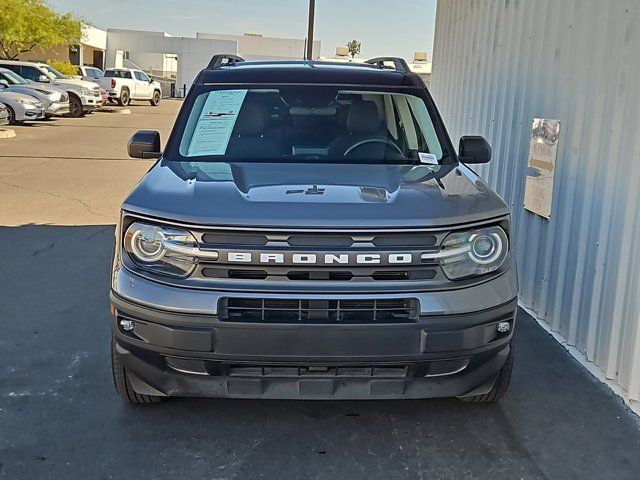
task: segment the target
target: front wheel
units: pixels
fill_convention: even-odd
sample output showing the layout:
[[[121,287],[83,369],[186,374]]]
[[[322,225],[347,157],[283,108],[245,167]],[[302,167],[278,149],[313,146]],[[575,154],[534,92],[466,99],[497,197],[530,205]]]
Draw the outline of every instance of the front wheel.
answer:
[[[121,399],[130,404],[150,404],[159,403],[165,399],[162,397],[140,394],[136,393],[133,388],[121,360],[120,355],[117,351],[115,338],[112,335],[111,346],[111,360],[113,377],[115,388]]]
[[[16,120],[15,113],[11,107],[7,105],[6,105],[8,113],[8,123],[9,125],[13,125],[16,124]]]
[[[80,118],[83,114],[83,109],[81,99],[75,96],[70,96],[69,101],[70,107],[69,116],[75,118]]]
[[[510,350],[505,364],[499,372],[492,388],[488,393],[480,395],[476,395],[468,397],[459,397],[460,401],[472,403],[488,403],[500,400],[506,393],[509,387],[512,372],[514,351],[513,342],[510,342]]]
[[[154,91],[153,97],[150,101],[150,104],[153,106],[158,106],[161,100],[161,96],[160,92],[156,90],[157,91]]]

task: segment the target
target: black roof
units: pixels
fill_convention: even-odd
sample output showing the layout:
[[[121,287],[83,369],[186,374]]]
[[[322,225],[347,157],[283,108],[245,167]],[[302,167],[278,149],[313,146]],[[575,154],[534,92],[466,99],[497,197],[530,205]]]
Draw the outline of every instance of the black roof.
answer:
[[[400,86],[425,88],[418,75],[404,69],[385,68],[372,64],[364,64],[329,62],[321,62],[301,60],[299,61],[239,61],[228,66],[223,65],[204,69],[197,78],[196,83],[203,84],[241,84],[245,83],[274,84],[294,83],[299,84],[309,83],[316,84]]]

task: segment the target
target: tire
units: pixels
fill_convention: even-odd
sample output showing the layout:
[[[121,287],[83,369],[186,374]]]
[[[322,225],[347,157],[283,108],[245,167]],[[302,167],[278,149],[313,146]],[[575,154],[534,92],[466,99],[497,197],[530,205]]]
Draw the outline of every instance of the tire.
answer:
[[[151,101],[150,99],[150,104],[153,106],[158,106],[161,100],[161,95],[160,91],[156,90],[155,90],[153,94],[153,97]]]
[[[120,94],[120,98],[117,99],[118,104],[121,106],[125,107],[129,105],[131,100],[130,97],[129,91],[126,89],[122,89]]]
[[[17,123],[15,117],[15,113],[11,107],[7,105],[6,106],[8,113],[8,124],[10,125],[14,125]]]
[[[112,334],[111,347],[111,360],[113,377],[115,388],[119,396],[125,403],[132,404],[153,404],[162,402],[165,398],[163,397],[139,394],[135,392],[127,376],[126,370],[122,364],[120,356],[116,349],[116,343]]]
[[[69,99],[69,103],[70,111],[68,116],[74,118],[79,118],[83,116],[83,110],[82,103],[79,97],[70,94]]]
[[[498,375],[491,390],[486,394],[467,397],[459,397],[459,400],[470,403],[489,403],[499,401],[506,393],[509,387],[513,365],[514,350],[513,341],[510,344],[510,351],[504,366],[503,366]]]

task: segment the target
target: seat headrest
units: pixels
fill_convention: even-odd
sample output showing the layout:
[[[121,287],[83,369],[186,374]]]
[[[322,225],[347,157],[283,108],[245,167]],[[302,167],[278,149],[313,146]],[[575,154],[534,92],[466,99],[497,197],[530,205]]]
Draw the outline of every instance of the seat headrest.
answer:
[[[245,136],[260,136],[266,127],[266,113],[263,104],[253,103],[245,103],[241,109],[234,130],[234,135]]]
[[[377,132],[380,130],[377,107],[375,103],[370,101],[360,101],[352,103],[347,119],[347,128],[349,132],[360,134],[369,134]]]

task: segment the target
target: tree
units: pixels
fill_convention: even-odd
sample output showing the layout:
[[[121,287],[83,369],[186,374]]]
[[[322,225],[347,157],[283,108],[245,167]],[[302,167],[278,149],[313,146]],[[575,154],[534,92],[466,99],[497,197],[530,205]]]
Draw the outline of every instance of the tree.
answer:
[[[64,45],[68,46],[80,43],[82,35],[81,21],[69,13],[65,14],[60,14],[54,11],[42,0],[1,0],[0,13],[0,58],[7,59],[16,59],[20,54],[32,51],[36,47],[44,49],[58,45]]]
[[[356,55],[360,54],[361,48],[361,42],[360,42],[356,40],[352,40],[346,44],[348,51],[351,56],[352,60]]]

